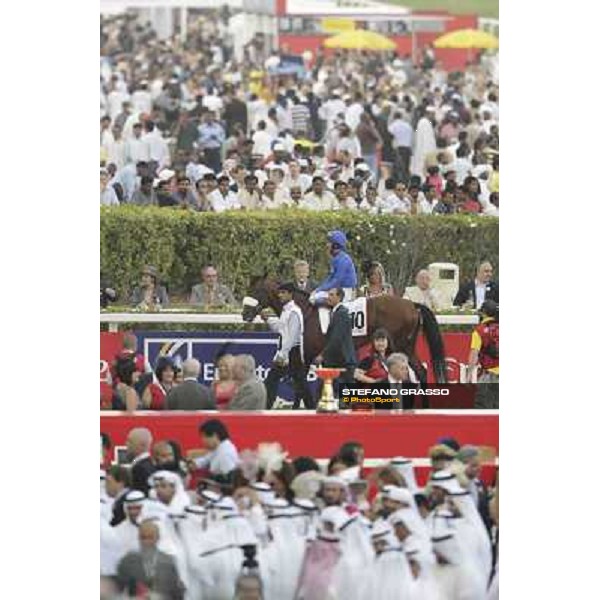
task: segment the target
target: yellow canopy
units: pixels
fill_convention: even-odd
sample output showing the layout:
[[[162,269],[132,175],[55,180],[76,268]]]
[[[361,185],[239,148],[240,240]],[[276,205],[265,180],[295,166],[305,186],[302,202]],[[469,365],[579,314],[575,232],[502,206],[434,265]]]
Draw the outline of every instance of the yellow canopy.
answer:
[[[322,43],[326,48],[345,49],[361,49],[382,51],[387,50],[392,50],[396,48],[396,44],[391,40],[384,36],[374,32],[360,29],[344,32],[327,39]]]
[[[481,30],[467,29],[463,29],[450,32],[441,36],[433,42],[434,47],[439,48],[470,49],[496,49],[500,46],[498,38],[491,34]]]

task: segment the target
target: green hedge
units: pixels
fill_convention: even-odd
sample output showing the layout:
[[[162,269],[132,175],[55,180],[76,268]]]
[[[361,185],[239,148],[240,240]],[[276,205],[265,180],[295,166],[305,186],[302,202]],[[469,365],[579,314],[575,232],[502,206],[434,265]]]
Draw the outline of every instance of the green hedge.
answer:
[[[455,262],[461,267],[461,278],[470,277],[477,264],[484,259],[492,261],[498,277],[498,256],[499,234],[498,219],[464,215],[448,216],[371,216],[354,212],[311,213],[292,210],[261,212],[198,213],[174,209],[127,207],[101,208],[101,272],[118,290],[121,298],[126,298],[139,279],[142,266],[150,263],[157,267],[172,294],[187,295],[192,286],[199,282],[201,267],[210,261],[219,269],[221,282],[229,284],[238,299],[246,294],[250,277],[266,270],[281,278],[291,278],[293,261],[298,258],[306,259],[312,266],[311,274],[318,280],[326,276],[329,260],[325,249],[327,232],[333,228],[345,230],[351,239],[349,250],[358,268],[368,259],[376,259],[382,262],[391,283],[400,290],[411,283],[417,270],[432,262]]]

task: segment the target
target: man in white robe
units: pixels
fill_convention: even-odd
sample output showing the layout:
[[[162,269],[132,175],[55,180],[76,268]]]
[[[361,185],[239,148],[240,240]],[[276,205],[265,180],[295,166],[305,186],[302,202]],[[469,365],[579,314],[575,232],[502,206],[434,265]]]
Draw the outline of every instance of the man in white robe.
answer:
[[[240,514],[234,501],[231,497],[224,497],[217,501],[208,505],[208,525],[203,543],[204,550],[199,554],[196,566],[196,571],[200,577],[199,582],[202,598],[209,598],[213,600],[231,600],[234,594],[235,582],[241,570],[243,559],[242,545],[258,545],[258,541],[246,519]]]
[[[457,533],[439,520],[436,523],[436,530],[431,538],[437,563],[433,571],[445,600],[486,600],[486,581],[469,559],[458,538]]]
[[[414,494],[420,492],[416,479],[412,460],[404,457],[394,457],[391,462],[392,467],[402,476],[408,489]]]
[[[403,598],[410,599],[410,589],[412,578],[407,559],[389,524],[385,521],[378,521],[373,526],[371,533],[371,539],[376,556],[374,561],[372,583],[369,597],[379,600],[398,600]]]
[[[411,174],[425,177],[425,162],[426,156],[436,150],[436,142],[434,129],[431,121],[435,112],[434,107],[427,107],[425,115],[419,121],[417,126],[410,166]]]
[[[119,559],[129,552],[139,551],[139,527],[140,519],[146,500],[144,493],[138,490],[134,490],[127,493],[124,502],[125,520],[115,527],[114,530],[118,540],[119,552]]]
[[[305,539],[299,532],[295,522],[302,514],[298,508],[292,506],[286,501],[282,499],[275,499],[272,504],[278,503],[280,507],[273,507],[268,517],[269,531],[271,540],[267,546],[261,553],[260,565],[264,583],[264,600],[293,600],[301,570],[305,547]]]

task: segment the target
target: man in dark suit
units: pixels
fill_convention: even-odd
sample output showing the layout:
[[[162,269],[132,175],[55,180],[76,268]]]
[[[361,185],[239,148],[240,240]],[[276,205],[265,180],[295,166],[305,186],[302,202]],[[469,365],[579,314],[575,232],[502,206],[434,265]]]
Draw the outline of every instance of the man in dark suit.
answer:
[[[130,598],[136,596],[139,588],[144,587],[151,591],[156,593],[162,598],[173,600],[183,600],[185,588],[179,577],[174,558],[170,555],[158,550],[157,545],[159,537],[159,529],[155,522],[148,520],[141,522],[139,528],[140,551],[128,552],[120,561],[117,568],[117,580],[120,590],[128,593]]]
[[[249,355],[240,355],[235,357],[233,367],[233,377],[238,386],[237,390],[227,407],[228,410],[265,410],[267,403],[267,393],[264,383],[256,377],[256,365],[253,356]]]
[[[187,359],[182,366],[183,383],[182,383],[171,389],[166,398],[166,406],[167,410],[212,410],[216,409],[215,400],[209,388],[197,382],[199,376],[201,366],[199,361],[195,359]]]
[[[331,319],[325,338],[325,346],[321,355],[314,360],[317,364],[321,363],[325,367],[331,367],[344,368],[345,370],[336,381],[336,385],[346,382],[351,382],[354,378],[354,371],[357,363],[354,346],[352,339],[352,321],[348,310],[342,303],[345,291],[341,288],[334,288],[328,291],[327,303],[332,308]]]
[[[296,289],[303,291],[309,294],[315,290],[318,285],[317,282],[309,277],[310,271],[309,263],[304,260],[296,260],[294,264],[294,282]]]
[[[492,280],[493,270],[492,264],[486,261],[480,264],[475,278],[461,285],[455,298],[453,304],[461,307],[468,303],[475,309],[479,309],[484,301],[490,299],[499,304],[499,287],[498,283]]]
[[[128,458],[131,464],[131,488],[142,492],[148,496],[149,488],[148,479],[152,473],[156,470],[155,466],[150,457],[150,450],[152,443],[152,434],[147,428],[133,428],[128,434],[126,442]]]
[[[122,522],[126,517],[124,509],[124,501],[127,494],[130,490],[130,475],[129,471],[126,467],[119,465],[113,465],[108,471],[106,475],[106,491],[109,497],[113,498],[111,526],[115,526]]]

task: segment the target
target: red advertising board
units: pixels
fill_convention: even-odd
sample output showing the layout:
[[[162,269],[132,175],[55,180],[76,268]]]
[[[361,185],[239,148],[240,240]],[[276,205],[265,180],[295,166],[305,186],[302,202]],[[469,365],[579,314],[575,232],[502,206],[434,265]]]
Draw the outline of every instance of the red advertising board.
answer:
[[[416,459],[426,458],[430,447],[443,437],[453,437],[461,444],[471,444],[499,449],[499,415],[455,412],[443,414],[387,414],[373,413],[328,415],[309,413],[282,414],[278,411],[261,413],[203,412],[170,412],[160,413],[142,412],[131,415],[120,413],[103,413],[100,419],[101,432],[109,434],[114,446],[124,446],[128,431],[135,427],[147,427],[152,433],[154,440],[177,440],[184,452],[202,446],[197,427],[204,421],[211,418],[218,418],[225,423],[236,446],[241,450],[248,448],[255,449],[261,442],[279,442],[292,459],[304,455],[328,460],[344,442],[352,440],[363,444],[367,459],[389,459],[400,455]],[[421,484],[426,480],[429,469],[423,466],[421,461],[417,475]],[[494,469],[488,466],[485,476],[492,477]]]

